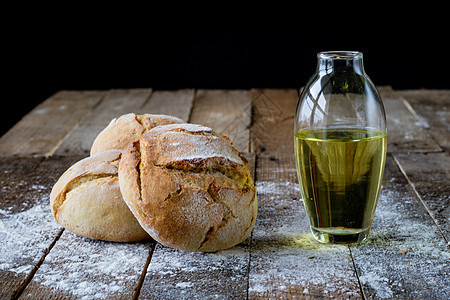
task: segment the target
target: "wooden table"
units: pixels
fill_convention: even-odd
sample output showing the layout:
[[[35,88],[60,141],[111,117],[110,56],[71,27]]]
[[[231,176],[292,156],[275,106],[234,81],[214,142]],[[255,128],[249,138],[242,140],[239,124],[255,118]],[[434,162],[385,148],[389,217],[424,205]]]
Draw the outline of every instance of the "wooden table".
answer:
[[[388,153],[382,191],[369,238],[357,245],[323,245],[313,240],[309,230],[298,186],[293,153],[293,121],[298,95],[297,89],[210,90],[189,89],[170,91],[143,89],[97,91],[60,91],[36,107],[0,139],[0,298],[67,299],[130,299],[137,297],[144,299],[286,299],[322,298],[355,299],[376,298],[450,299],[449,211],[450,201],[450,90],[417,90],[395,91],[389,87],[380,87],[388,117]],[[152,241],[139,243],[113,243],[78,237],[57,224],[50,212],[49,194],[54,183],[69,166],[86,156],[95,137],[113,118],[129,112],[171,114],[190,122],[211,126],[217,133],[226,133],[249,159],[258,191],[259,208],[257,221],[251,238],[236,247],[216,253],[192,253],[170,249]]]

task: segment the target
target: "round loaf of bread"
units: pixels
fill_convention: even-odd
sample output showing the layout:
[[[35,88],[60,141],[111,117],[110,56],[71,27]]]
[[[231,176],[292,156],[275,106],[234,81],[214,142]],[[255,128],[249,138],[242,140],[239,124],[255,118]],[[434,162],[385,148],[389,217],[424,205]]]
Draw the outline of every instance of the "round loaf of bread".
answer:
[[[92,145],[90,153],[92,155],[108,150],[115,149],[123,150],[131,143],[139,140],[143,133],[159,125],[163,125],[177,123],[185,123],[182,119],[172,116],[156,114],[151,114],[137,115],[133,113],[128,113],[112,120],[107,127],[98,134]]]
[[[256,219],[257,209],[256,188],[253,183],[248,163],[244,156],[234,148],[228,137],[216,135],[209,127],[187,123],[158,126],[144,134],[140,141],[134,143],[125,150],[119,165],[119,183],[125,201],[141,225],[155,240],[168,247],[191,251],[213,252],[229,248],[242,242],[248,237],[252,230]]]
[[[123,200],[120,190],[118,179],[118,165],[123,151],[117,150],[109,150],[81,160],[74,164],[61,176],[52,189],[50,196],[51,210],[57,222],[65,228],[78,235],[95,239],[122,242],[130,242],[150,239],[149,235],[143,230]]]

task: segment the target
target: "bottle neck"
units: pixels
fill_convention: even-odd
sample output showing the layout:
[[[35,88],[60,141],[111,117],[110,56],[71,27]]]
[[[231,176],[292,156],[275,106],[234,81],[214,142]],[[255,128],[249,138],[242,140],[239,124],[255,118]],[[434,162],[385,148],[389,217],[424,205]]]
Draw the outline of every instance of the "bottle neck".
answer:
[[[321,75],[329,74],[334,72],[338,72],[343,70],[348,71],[352,71],[360,75],[364,75],[363,58],[362,53],[354,51],[330,51],[328,52],[321,52],[317,55],[318,59],[317,72]]]

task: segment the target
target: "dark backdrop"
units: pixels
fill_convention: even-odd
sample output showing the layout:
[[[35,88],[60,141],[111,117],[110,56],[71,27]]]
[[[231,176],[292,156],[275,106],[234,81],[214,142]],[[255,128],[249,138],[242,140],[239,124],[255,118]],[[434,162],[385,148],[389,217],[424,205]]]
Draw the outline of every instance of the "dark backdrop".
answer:
[[[70,17],[66,13],[32,14],[25,16],[26,26],[7,33],[3,48],[7,50],[4,56],[4,71],[7,75],[2,101],[5,116],[1,120],[2,134],[39,103],[61,89],[98,89],[150,87],[154,89],[204,88],[242,89],[263,87],[274,88],[297,88],[304,85],[315,69],[317,52],[327,50],[357,50],[363,52],[366,71],[376,85],[389,85],[396,89],[450,89],[447,72],[450,66],[448,55],[444,50],[448,45],[448,30],[444,20],[438,18],[431,20],[409,15],[399,19],[398,11],[388,14],[356,15],[349,11],[347,15],[304,22],[303,17],[309,13],[290,9],[285,9],[263,14],[254,11],[228,12],[225,17],[214,14],[193,16],[185,13],[161,15],[154,11],[145,11],[135,15],[111,15],[103,14],[101,20],[98,13],[89,14],[85,12]]]

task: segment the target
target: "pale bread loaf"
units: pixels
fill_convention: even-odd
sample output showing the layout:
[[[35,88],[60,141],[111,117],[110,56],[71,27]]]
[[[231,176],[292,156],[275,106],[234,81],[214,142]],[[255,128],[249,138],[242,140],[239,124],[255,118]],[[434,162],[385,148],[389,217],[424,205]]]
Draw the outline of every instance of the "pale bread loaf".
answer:
[[[121,150],[109,150],[78,161],[65,172],[54,185],[50,195],[50,203],[52,212],[57,222],[70,231],[78,235],[95,239],[123,242],[130,242],[150,239],[149,235],[143,230],[123,200],[120,190],[118,179],[118,165],[122,154]]]
[[[248,237],[252,230],[256,219],[257,209],[256,188],[253,184],[248,162],[233,146],[228,138],[215,134],[210,128],[193,124],[173,124],[156,127],[145,133],[141,139],[129,146],[123,154],[119,166],[119,182],[123,197],[142,227],[156,240],[166,246],[183,250],[211,252],[229,248],[242,242]]]
[[[108,150],[115,149],[123,150],[131,143],[139,140],[143,133],[159,125],[163,125],[177,123],[185,123],[182,119],[172,116],[157,114],[149,114],[137,115],[133,113],[128,113],[112,120],[107,127],[100,132],[93,143],[90,153],[92,155]]]

